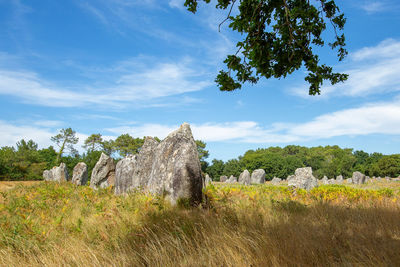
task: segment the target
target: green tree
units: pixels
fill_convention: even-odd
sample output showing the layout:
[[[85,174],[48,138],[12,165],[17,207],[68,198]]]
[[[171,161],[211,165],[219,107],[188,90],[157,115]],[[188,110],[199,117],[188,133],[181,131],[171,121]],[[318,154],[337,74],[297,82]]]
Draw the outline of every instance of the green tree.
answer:
[[[109,156],[111,156],[115,151],[115,149],[114,140],[110,140],[112,139],[108,140],[104,140],[101,145],[102,145],[102,151]]]
[[[74,131],[70,128],[65,128],[67,129],[61,129],[59,133],[55,136],[51,137],[51,140],[56,143],[56,144],[59,148],[57,155],[56,163],[58,164],[59,163],[63,153],[67,150],[72,154],[76,154],[77,152],[75,148],[74,149],[74,145],[78,143],[79,139],[80,138],[76,137],[76,132]]]
[[[232,176],[238,177],[243,170],[243,168],[241,162],[237,159],[230,159],[232,160],[228,160],[224,165],[224,169],[223,174],[229,176],[234,175]]]
[[[390,155],[384,156],[377,161],[377,162],[373,164],[372,168],[373,175],[377,176],[381,176],[396,177],[400,175],[400,154],[393,154],[395,155]]]
[[[244,82],[256,83],[260,77],[271,78],[283,78],[304,66],[309,73],[304,79],[310,84],[309,91],[310,95],[320,94],[320,89],[324,80],[328,80],[332,85],[344,81],[348,78],[348,74],[334,73],[332,67],[320,63],[320,59],[316,47],[323,47],[325,42],[322,36],[327,27],[328,22],[333,28],[334,37],[329,46],[336,51],[339,61],[343,60],[347,54],[345,47],[345,37],[342,33],[346,20],[343,14],[333,0],[318,0],[314,1],[296,0],[218,0],[215,8],[229,10],[226,18],[219,26],[228,20],[230,29],[241,34],[244,38],[237,43],[237,53],[227,56],[224,62],[228,70],[221,70],[215,80],[222,91],[230,91],[239,89]],[[184,5],[192,12],[196,13],[199,0],[186,0]],[[237,3],[238,14],[234,16],[231,12]],[[210,3],[210,0],[203,0],[203,2]]]
[[[144,139],[142,138],[134,138],[128,134],[123,134],[116,138],[112,145],[115,150],[116,151],[123,157],[127,156],[129,154],[134,154],[138,153],[140,149],[143,145],[144,143]]]
[[[224,170],[224,162],[221,160],[213,159],[211,165],[207,167],[206,171],[214,181],[219,181],[221,175],[222,177]]]
[[[207,159],[209,155],[209,151],[205,149],[206,147],[206,143],[200,140],[195,140],[196,144],[199,158],[201,164],[201,168],[203,172],[205,172],[207,171],[208,163],[206,160]]]
[[[57,154],[53,146],[48,146],[50,147],[38,150],[38,152],[40,155],[41,159],[45,162],[46,162],[46,169],[50,169],[51,168],[56,164]]]
[[[102,135],[100,134],[92,134],[87,138],[85,139],[83,147],[84,148],[88,151],[92,151],[101,150],[103,146],[103,142]]]
[[[86,163],[88,168],[88,175],[89,179],[90,179],[92,171],[94,167],[98,161],[101,155],[102,151],[89,151],[85,154],[83,154],[82,159],[82,161]]]

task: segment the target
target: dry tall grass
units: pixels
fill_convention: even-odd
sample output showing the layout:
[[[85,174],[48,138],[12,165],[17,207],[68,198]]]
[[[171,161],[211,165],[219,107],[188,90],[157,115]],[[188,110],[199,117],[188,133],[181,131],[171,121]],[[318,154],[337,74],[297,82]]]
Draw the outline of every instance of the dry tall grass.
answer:
[[[0,265],[5,266],[312,266],[400,266],[400,194],[398,189],[365,190],[342,186],[323,186],[308,193],[302,190],[293,191],[283,187],[263,186],[212,186],[207,189],[208,204],[198,208],[171,207],[161,199],[138,193],[125,197],[114,196],[110,190],[93,191],[87,187],[78,187],[68,184],[43,183],[30,187],[18,187],[3,194],[4,199],[0,205]]]

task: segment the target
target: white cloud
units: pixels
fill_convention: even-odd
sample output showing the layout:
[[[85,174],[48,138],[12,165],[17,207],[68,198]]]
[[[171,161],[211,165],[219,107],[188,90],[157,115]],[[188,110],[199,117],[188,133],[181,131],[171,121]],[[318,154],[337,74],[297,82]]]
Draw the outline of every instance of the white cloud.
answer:
[[[396,58],[400,57],[400,41],[396,41],[395,39],[386,39],[378,44],[377,46],[369,47],[365,47],[355,52],[350,55],[351,59],[355,61],[370,60],[375,60]]]
[[[342,72],[349,74],[349,78],[346,82],[332,86],[330,85],[321,87],[321,95],[317,98],[325,98],[335,96],[342,96],[363,97],[368,95],[400,91],[400,80],[397,78],[400,77],[400,42],[392,39],[388,39],[373,47],[365,47],[349,55],[348,68]],[[292,88],[291,91],[293,94],[308,98],[308,89],[306,84],[300,87]]]
[[[136,107],[163,105],[162,99],[166,97],[177,96],[187,93],[201,90],[211,84],[204,80],[205,74],[200,67],[194,65],[188,58],[175,62],[157,62],[153,59],[141,57],[115,65],[112,69],[102,70],[88,70],[96,81],[91,84],[81,84],[75,88],[65,88],[42,78],[34,72],[0,70],[0,94],[13,96],[21,99],[24,103],[47,106],[60,107],[88,107],[97,106],[117,108],[122,108],[128,105]],[[185,103],[189,98],[183,97],[180,102]],[[167,105],[176,104],[180,101],[172,102]]]
[[[49,130],[49,129],[23,125],[15,125],[4,121],[0,121],[0,135],[1,137],[0,142],[0,146],[15,146],[16,142],[22,139],[28,140],[32,139],[42,147],[46,147],[52,144],[50,139],[55,133]]]
[[[183,0],[170,0],[169,3],[168,3],[171,8],[177,8],[183,10],[185,9],[184,4],[185,1]]]
[[[374,134],[400,135],[400,99],[391,102],[373,103],[356,108],[348,109],[326,114],[319,116],[308,122],[300,123],[276,123],[270,126],[263,126],[257,122],[251,121],[216,123],[192,124],[192,129],[195,139],[199,139],[208,142],[222,142],[227,141],[243,143],[289,143],[330,138],[340,136],[356,136]],[[126,126],[106,129],[117,135],[128,133],[134,136],[140,137],[145,136],[156,136],[163,139],[170,132],[179,127],[179,125],[147,124],[138,125]]]
[[[362,5],[361,6],[362,9],[369,14],[371,14],[383,11],[388,7],[381,1],[374,1],[370,2],[370,1]]]
[[[361,107],[343,110],[319,116],[309,122],[297,125],[288,129],[287,133],[290,135],[295,135],[300,137],[316,139],[328,138],[338,136],[353,136],[375,134],[385,134],[396,135],[400,134],[400,101],[397,100],[393,102],[369,104]]]

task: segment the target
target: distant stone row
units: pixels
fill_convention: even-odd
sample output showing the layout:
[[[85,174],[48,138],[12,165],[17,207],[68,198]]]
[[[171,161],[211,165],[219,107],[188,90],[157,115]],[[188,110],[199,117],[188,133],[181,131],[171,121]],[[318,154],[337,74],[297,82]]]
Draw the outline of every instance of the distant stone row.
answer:
[[[305,167],[296,169],[295,174],[287,177],[286,179],[288,186],[292,186],[298,188],[309,190],[317,186],[318,186],[318,180],[313,176],[311,167]],[[248,170],[244,170],[240,175],[238,180],[235,176],[226,177],[228,176],[220,176],[220,182],[229,183],[238,183],[246,185],[253,184],[261,184],[265,183],[265,171],[262,169],[258,169],[253,172],[251,176]],[[325,175],[321,180],[321,183],[325,185],[332,184],[341,184],[345,181],[349,184],[363,184],[369,181],[374,179],[379,180],[383,178],[379,177],[373,177],[371,178],[357,171],[353,173],[352,177],[345,180],[341,174],[335,178],[328,179]],[[271,181],[271,183],[276,185],[286,180],[280,178],[274,177]],[[400,181],[400,177],[396,178],[385,177],[386,180]],[[206,184],[213,180],[206,174]]]

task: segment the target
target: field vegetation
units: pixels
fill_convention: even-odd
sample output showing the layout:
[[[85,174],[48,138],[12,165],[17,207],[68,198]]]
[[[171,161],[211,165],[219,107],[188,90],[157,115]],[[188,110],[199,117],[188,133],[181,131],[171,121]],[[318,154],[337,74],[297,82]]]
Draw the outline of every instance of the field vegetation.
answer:
[[[127,196],[115,196],[110,188],[95,191],[86,186],[75,186],[69,183],[40,182],[32,185],[19,185],[11,189],[2,189],[0,197],[0,265],[7,266],[228,266],[400,266],[400,182],[382,180],[361,186],[349,185],[325,185],[308,191],[291,189],[285,186],[259,185],[246,186],[214,183],[205,189],[206,201],[199,207],[188,207],[183,203],[173,208],[161,198],[143,193],[135,192]]]

